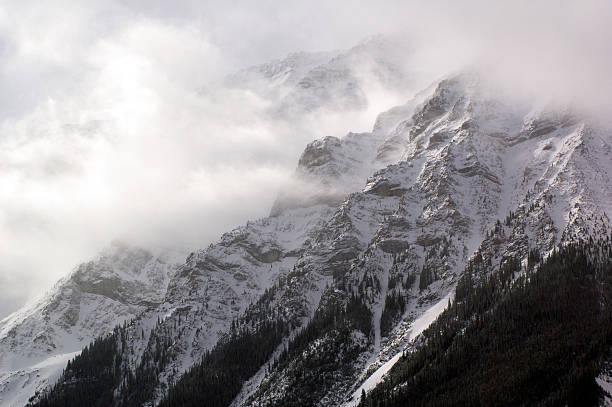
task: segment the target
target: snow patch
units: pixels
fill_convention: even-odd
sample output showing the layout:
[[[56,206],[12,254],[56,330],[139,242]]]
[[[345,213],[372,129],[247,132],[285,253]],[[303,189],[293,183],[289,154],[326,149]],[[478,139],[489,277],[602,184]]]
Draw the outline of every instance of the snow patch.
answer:
[[[375,388],[383,379],[388,372],[403,355],[404,349],[397,353],[374,372],[353,394],[349,402],[344,404],[345,407],[353,407],[358,405],[360,400],[362,391],[368,392]],[[453,295],[452,291],[430,308],[411,324],[411,332],[409,338],[411,342],[416,338],[444,311]]]

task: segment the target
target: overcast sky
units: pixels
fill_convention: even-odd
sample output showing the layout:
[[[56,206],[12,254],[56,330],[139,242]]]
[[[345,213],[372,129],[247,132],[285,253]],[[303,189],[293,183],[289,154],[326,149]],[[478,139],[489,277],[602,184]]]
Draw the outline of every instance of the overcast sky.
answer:
[[[439,73],[476,65],[524,99],[536,95],[571,101],[605,117],[611,106],[611,2],[520,1],[498,2],[425,2],[285,1],[56,1],[0,0],[0,318],[22,305],[27,299],[44,291],[79,262],[89,259],[113,239],[122,238],[142,243],[205,247],[224,231],[248,220],[266,215],[278,189],[294,169],[297,157],[313,134],[275,126],[260,116],[263,101],[244,97],[212,99],[197,93],[202,87],[244,67],[295,52],[349,48],[368,36],[380,33],[405,37],[413,46],[420,70]],[[367,124],[339,120],[321,126],[319,136],[369,130]]]

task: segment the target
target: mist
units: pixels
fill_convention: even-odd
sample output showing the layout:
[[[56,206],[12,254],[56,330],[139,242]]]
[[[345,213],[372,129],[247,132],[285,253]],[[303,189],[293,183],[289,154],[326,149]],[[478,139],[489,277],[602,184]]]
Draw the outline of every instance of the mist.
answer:
[[[522,103],[538,102],[577,106],[586,113],[607,121],[612,96],[612,54],[610,50],[612,6],[609,2],[514,2],[490,4],[486,2],[435,2],[428,5],[397,1],[357,5],[352,2],[260,2],[183,1],[173,5],[160,1],[122,2],[4,2],[0,8],[0,154],[0,318],[19,308],[26,301],[43,292],[80,262],[89,260],[114,238],[149,247],[171,246],[189,250],[205,247],[223,232],[252,219],[267,215],[279,189],[289,178],[306,143],[315,138],[371,130],[376,114],[406,100],[437,78],[468,68],[480,71],[496,88]],[[407,43],[406,65],[414,77],[412,89],[394,95],[371,90],[367,109],[355,113],[324,110],[303,119],[277,120],[267,113],[273,101],[253,91],[222,88],[223,78],[246,67],[282,57],[294,51],[330,51],[352,47],[368,36],[382,34]]]

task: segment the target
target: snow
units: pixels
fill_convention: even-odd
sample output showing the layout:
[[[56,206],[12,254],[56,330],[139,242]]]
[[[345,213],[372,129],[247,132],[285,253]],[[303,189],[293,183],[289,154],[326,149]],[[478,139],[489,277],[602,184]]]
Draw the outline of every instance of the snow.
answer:
[[[403,355],[404,350],[402,349],[380,367],[367,379],[363,383],[353,394],[350,401],[343,406],[348,407],[352,407],[358,405],[361,396],[362,390],[368,392],[375,388],[377,384],[381,382],[387,373]],[[411,342],[420,335],[444,310],[447,306],[454,293],[452,291],[425,312],[411,324],[411,329],[409,338]]]
[[[44,360],[39,363],[27,368],[5,372],[0,371],[0,405],[8,407],[22,407],[27,403],[29,398],[34,395],[36,391],[41,391],[54,383],[60,375],[67,362],[76,356],[81,351],[67,353],[54,355]]]
[[[268,370],[268,364],[264,364],[251,378],[244,383],[240,392],[233,400],[229,407],[239,407],[245,403],[248,399],[256,390],[263,380]],[[288,338],[285,338],[272,354],[269,360],[274,360],[280,356],[280,355],[285,349],[294,335],[293,335]]]
[[[443,298],[437,303],[426,311],[423,315],[413,322],[410,337],[411,342],[419,335],[428,327],[429,327],[434,320],[445,310],[454,293],[455,292],[450,292]]]
[[[597,383],[603,390],[607,392],[601,405],[607,407],[612,405],[612,377],[605,374],[602,374],[595,379]]]

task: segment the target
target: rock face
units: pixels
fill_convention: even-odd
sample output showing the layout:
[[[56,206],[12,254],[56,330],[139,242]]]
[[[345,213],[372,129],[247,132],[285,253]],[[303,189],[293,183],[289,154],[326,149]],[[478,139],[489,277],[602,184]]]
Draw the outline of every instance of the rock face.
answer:
[[[370,132],[315,140],[305,148],[290,184],[280,192],[269,216],[222,235],[218,242],[189,255],[184,263],[169,273],[157,257],[145,251],[126,249],[108,260],[81,265],[56,291],[65,294],[40,302],[47,316],[45,328],[30,328],[26,315],[2,321],[0,340],[9,347],[42,332],[32,351],[46,352],[60,341],[49,334],[60,328],[71,333],[102,316],[94,309],[84,313],[84,299],[93,296],[123,307],[125,318],[132,319],[122,330],[128,352],[122,363],[134,374],[154,365],[156,383],[147,403],[159,401],[176,380],[231,330],[235,323],[255,328],[263,321],[281,321],[288,331],[270,360],[245,383],[232,406],[291,405],[297,396],[306,405],[333,406],[356,405],[362,390],[374,388],[382,376],[446,306],[468,261],[475,258],[494,266],[515,259],[524,260],[534,248],[544,255],[559,244],[579,238],[609,235],[612,204],[612,130],[598,127],[568,112],[535,110],[530,106],[519,107],[490,95],[476,74],[468,73],[444,78],[406,103],[381,113]],[[283,63],[262,66],[257,72],[288,85],[292,90],[279,97],[305,108],[333,103],[360,106],[364,93],[345,66],[368,47],[367,43],[321,64],[328,54],[296,55]],[[358,297],[370,316],[367,323],[319,322],[340,309],[344,319]],[[295,346],[295,336],[314,319],[322,327]],[[398,84],[396,68],[378,71],[390,84]],[[309,366],[323,366],[326,370],[309,376]],[[340,100],[327,92],[341,88],[345,98]],[[156,359],[159,343],[164,343],[164,356]],[[299,354],[283,353],[285,347],[297,347]],[[320,66],[334,67],[322,73]]]

